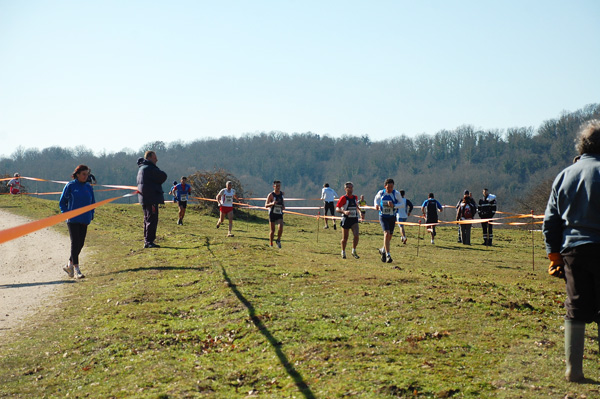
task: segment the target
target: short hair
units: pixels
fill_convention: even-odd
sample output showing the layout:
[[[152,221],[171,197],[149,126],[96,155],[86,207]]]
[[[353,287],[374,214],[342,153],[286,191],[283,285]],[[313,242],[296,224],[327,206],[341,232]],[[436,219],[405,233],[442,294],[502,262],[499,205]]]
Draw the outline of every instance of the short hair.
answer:
[[[78,174],[84,171],[88,171],[89,169],[89,167],[85,165],[81,164],[75,168],[71,178],[76,179]]]
[[[404,197],[405,193],[405,190],[401,190],[399,191],[402,197]]]
[[[187,180],[187,177],[186,176],[182,176],[181,179],[182,180]]]
[[[329,183],[325,183],[323,186],[324,188],[329,187]]]
[[[483,188],[484,191],[489,191],[488,188]]]
[[[150,159],[154,154],[155,156],[155,152],[150,150],[149,150],[147,151],[146,151],[144,155],[144,159]]]
[[[384,183],[384,186],[389,184],[392,183],[390,184],[395,184],[393,179],[391,178],[387,178]]]
[[[232,181],[227,181],[226,184],[226,186],[231,185],[229,184],[233,185]]]
[[[428,197],[430,198],[434,198],[434,194],[433,193],[429,193]]]
[[[274,186],[276,184],[281,184],[281,181],[277,180],[274,180],[273,182]]]
[[[583,125],[576,139],[576,143],[575,147],[580,155],[585,154],[600,154],[600,120],[595,119],[589,121]]]
[[[353,183],[350,181],[349,181],[345,183],[345,187],[352,186],[353,186]]]

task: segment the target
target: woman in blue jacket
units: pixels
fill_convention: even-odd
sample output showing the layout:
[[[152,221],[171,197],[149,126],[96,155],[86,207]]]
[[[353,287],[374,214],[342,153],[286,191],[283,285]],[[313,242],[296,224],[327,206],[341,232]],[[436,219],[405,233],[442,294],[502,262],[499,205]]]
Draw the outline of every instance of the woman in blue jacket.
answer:
[[[65,187],[62,193],[59,203],[61,213],[74,210],[95,203],[95,199],[92,186],[87,183],[89,172],[89,168],[85,165],[78,165],[72,175],[74,180],[70,181]],[[70,277],[74,277],[79,279],[85,277],[81,272],[79,266],[79,255],[84,245],[87,232],[87,228],[94,216],[94,209],[67,220],[67,224],[71,241],[71,253],[68,264],[62,268]]]

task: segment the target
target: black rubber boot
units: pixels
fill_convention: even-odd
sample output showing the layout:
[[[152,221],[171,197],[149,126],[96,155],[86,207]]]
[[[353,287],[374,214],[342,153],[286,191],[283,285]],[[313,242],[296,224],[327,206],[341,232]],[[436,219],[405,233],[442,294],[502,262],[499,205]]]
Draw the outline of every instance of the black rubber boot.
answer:
[[[566,366],[565,377],[567,381],[575,382],[583,380],[584,376],[582,368],[584,348],[585,330],[585,323],[572,320],[565,320],[565,354]]]

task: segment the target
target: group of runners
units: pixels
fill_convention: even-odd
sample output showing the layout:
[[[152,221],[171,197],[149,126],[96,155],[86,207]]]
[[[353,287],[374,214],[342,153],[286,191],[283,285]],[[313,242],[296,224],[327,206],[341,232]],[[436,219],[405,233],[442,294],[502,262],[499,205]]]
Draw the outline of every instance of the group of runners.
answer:
[[[359,223],[365,220],[367,205],[364,195],[359,198],[354,194],[354,183],[348,182],[344,184],[345,194],[340,197],[326,182],[321,192],[321,198],[324,202],[325,229],[329,229],[329,222],[332,221],[333,229],[337,229],[336,220],[341,216],[340,225],[342,229],[341,250],[341,258],[347,259],[346,250],[351,231],[353,236],[351,255],[356,259],[360,258],[357,252],[359,237]],[[396,191],[394,180],[390,178],[384,181],[384,188],[377,192],[373,201],[373,208],[378,212],[379,220],[383,233],[383,245],[378,249],[382,262],[392,263],[393,259],[390,252],[391,242],[396,226],[400,229],[400,239],[404,245],[408,240],[404,225],[414,208],[412,202],[406,198],[404,190]],[[285,209],[284,194],[281,190],[281,181],[275,179],[272,190],[267,196],[264,207],[268,210],[269,226],[269,245],[281,248],[281,237],[283,233],[283,216]],[[234,201],[239,201],[232,182],[228,181],[225,188],[221,189],[216,197],[219,208],[219,219],[215,227],[220,228],[227,218],[229,223],[227,237],[233,237],[233,217]],[[438,213],[443,211],[443,206],[435,198],[432,192],[421,206],[425,223],[430,225],[427,230],[431,236],[431,244],[435,244],[436,229],[435,224],[439,222]],[[179,204],[179,211],[177,224],[182,225],[187,205],[188,197],[191,193],[191,187],[187,182],[187,177],[183,176],[178,184],[175,180],[169,194],[173,196],[173,201]],[[463,220],[472,217],[461,202],[457,206],[457,220]],[[484,188],[484,203],[482,209],[491,205],[488,197],[493,200],[495,212],[495,196],[491,195]],[[470,243],[464,233],[466,229],[460,225],[459,230],[459,242]],[[491,226],[486,223],[484,227],[485,245],[491,245],[491,236],[488,241],[486,228],[491,232]],[[469,191],[465,191],[465,198],[468,198]],[[478,207],[475,203],[473,213]],[[467,223],[469,230],[471,225]]]

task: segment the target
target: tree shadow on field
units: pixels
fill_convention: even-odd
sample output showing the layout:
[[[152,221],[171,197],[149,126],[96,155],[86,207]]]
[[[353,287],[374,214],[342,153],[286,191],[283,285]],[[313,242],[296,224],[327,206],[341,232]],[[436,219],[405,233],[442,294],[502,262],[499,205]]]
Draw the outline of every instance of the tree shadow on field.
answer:
[[[175,270],[190,271],[194,270],[199,271],[204,271],[209,269],[209,267],[197,267],[175,266],[160,266],[158,267],[154,266],[149,267],[140,267],[120,270],[114,273],[106,273],[102,275],[117,274],[135,272],[149,271],[153,270],[158,271],[166,271]]]
[[[297,387],[306,399],[314,399],[315,397],[310,388],[304,380],[301,374],[295,369],[294,365],[290,362],[285,354],[280,348],[281,344],[271,333],[256,314],[256,312],[251,302],[249,302],[237,288],[228,275],[226,270],[210,248],[210,243],[208,237],[206,239],[206,246],[209,252],[220,264],[223,276],[229,287],[238,299],[248,310],[249,315],[253,323],[259,331],[267,340],[273,348],[280,362],[288,374],[294,381]]]
[[[52,285],[71,284],[75,283],[75,281],[69,280],[59,280],[55,281],[41,282],[26,283],[8,284],[0,285],[0,289],[17,288],[33,287],[40,286]]]

